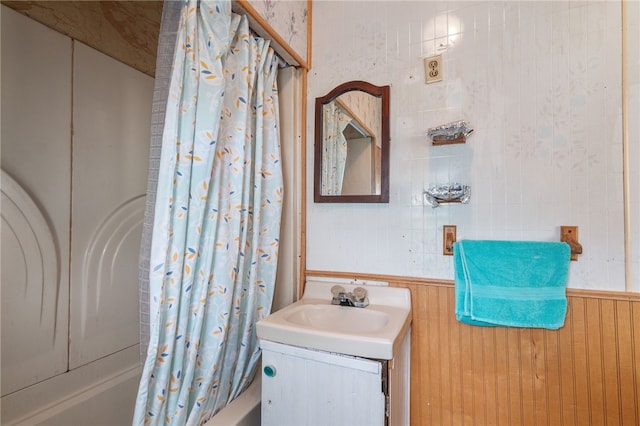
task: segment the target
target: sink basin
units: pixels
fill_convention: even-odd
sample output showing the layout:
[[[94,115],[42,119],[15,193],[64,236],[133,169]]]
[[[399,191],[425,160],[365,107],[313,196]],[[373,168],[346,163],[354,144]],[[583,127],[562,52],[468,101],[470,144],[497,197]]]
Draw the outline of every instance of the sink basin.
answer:
[[[301,347],[376,359],[392,359],[410,326],[411,318],[411,306],[410,293],[408,289],[377,286],[364,286],[368,293],[369,305],[364,308],[331,305],[331,288],[336,282],[310,281],[306,283],[304,295],[300,300],[276,312],[257,323],[257,334],[260,339]],[[356,285],[340,284],[350,293]]]
[[[389,314],[372,309],[343,307],[334,305],[308,304],[301,304],[289,312],[285,319],[292,323],[320,330],[339,330],[346,333],[369,333],[382,330],[389,320]]]

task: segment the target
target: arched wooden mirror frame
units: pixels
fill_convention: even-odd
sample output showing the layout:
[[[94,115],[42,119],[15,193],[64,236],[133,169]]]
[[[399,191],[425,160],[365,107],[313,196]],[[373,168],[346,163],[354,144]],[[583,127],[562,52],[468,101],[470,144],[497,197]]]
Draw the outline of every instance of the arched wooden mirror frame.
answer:
[[[342,84],[333,89],[326,96],[316,98],[315,109],[314,169],[314,202],[319,203],[389,203],[389,150],[390,140],[389,117],[389,102],[390,86],[377,86],[364,81],[351,81]],[[335,100],[342,95],[351,91],[361,91],[381,99],[380,133],[380,192],[375,194],[351,195],[322,195],[322,179],[323,137],[323,106]]]

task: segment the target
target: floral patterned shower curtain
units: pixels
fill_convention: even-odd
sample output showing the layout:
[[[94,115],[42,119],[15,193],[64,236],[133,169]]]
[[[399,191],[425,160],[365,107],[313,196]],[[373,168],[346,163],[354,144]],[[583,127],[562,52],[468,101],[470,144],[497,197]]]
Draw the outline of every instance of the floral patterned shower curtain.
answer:
[[[275,280],[283,190],[278,128],[277,59],[268,41],[252,36],[246,18],[232,13],[229,1],[189,1],[184,3],[176,44],[164,128],[150,260],[150,341],[138,394],[133,424],[199,425],[242,392],[252,379],[260,355],[254,324],[270,312]]]
[[[340,195],[341,193],[347,157],[347,141],[343,132],[352,119],[339,108],[334,101],[323,106],[323,134],[321,195]]]

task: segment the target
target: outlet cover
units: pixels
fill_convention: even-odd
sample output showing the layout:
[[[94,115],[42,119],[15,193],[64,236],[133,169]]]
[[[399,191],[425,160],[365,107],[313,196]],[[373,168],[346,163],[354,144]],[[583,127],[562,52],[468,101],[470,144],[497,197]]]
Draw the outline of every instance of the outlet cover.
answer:
[[[435,55],[430,57],[424,58],[425,82],[427,84],[438,82],[443,80],[442,59],[442,55]]]

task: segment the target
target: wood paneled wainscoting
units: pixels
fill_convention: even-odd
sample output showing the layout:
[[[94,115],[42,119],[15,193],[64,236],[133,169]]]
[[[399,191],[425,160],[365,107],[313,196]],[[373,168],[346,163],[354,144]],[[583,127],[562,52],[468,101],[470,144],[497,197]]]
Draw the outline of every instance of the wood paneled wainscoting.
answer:
[[[420,426],[513,425],[640,425],[640,294],[568,290],[568,310],[565,326],[559,330],[469,326],[456,321],[454,311],[454,290],[451,282],[385,277],[393,286],[410,288],[412,295],[413,313],[411,363],[411,424]]]

